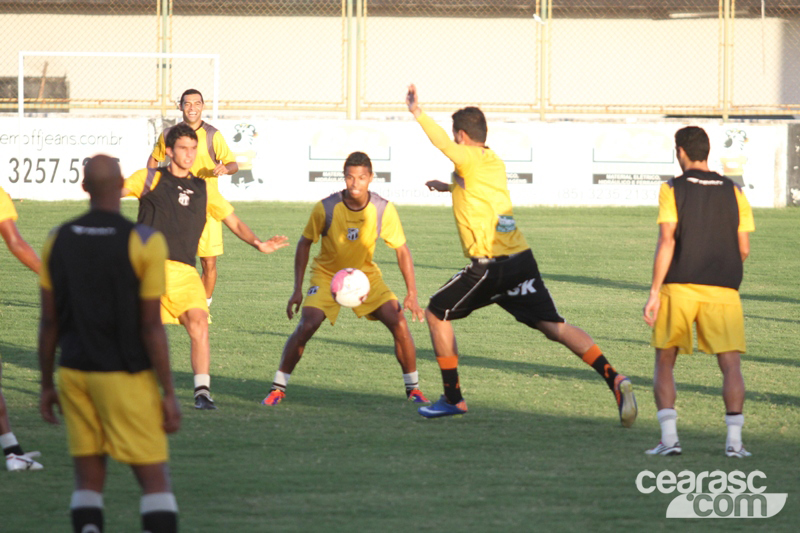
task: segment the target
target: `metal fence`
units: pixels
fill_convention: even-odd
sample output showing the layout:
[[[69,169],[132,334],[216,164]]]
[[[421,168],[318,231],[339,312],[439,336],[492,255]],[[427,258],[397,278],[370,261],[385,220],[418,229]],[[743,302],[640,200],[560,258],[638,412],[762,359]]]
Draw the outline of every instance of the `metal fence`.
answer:
[[[416,82],[426,109],[447,111],[461,105],[479,105],[487,110],[538,115],[611,114],[791,116],[800,110],[800,0],[783,0],[779,5],[757,0],[538,0],[530,4],[511,0],[73,0],[0,0],[5,40],[0,52],[0,111],[17,111],[19,89],[22,85],[25,112],[167,113],[185,88],[197,87],[223,111],[327,111],[351,118],[401,112],[406,84]],[[54,51],[61,55],[20,57],[20,51]],[[190,58],[187,54],[219,55],[219,73],[207,57]],[[153,58],[152,54],[184,54],[181,58]],[[128,54],[104,58],[87,52]]]

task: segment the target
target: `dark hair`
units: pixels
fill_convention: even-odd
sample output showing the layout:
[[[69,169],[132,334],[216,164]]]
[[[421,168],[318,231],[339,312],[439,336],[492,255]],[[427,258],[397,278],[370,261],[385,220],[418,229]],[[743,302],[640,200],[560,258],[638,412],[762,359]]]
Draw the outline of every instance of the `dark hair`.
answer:
[[[165,146],[173,149],[177,140],[182,137],[188,137],[196,141],[198,140],[197,133],[187,124],[182,122],[170,128],[169,128],[165,137]]]
[[[371,161],[368,155],[362,152],[352,152],[347,158],[344,164],[343,170],[346,174],[348,167],[359,166],[367,167],[371,175],[373,171]]]
[[[84,167],[84,176],[83,185],[85,190],[91,194],[105,190],[119,188],[122,178],[122,174],[118,159],[103,154],[99,154],[90,158]]]
[[[702,128],[694,126],[690,126],[678,130],[675,134],[675,139],[676,149],[681,147],[691,161],[707,161],[710,150],[710,142],[707,134]]]
[[[188,90],[184,91],[180,98],[179,103],[181,108],[183,107],[184,103],[184,98],[189,95],[196,94],[200,96],[201,100],[201,102],[205,102],[204,101],[203,97],[200,91],[195,89],[186,89]]]
[[[477,142],[485,143],[488,129],[485,117],[482,111],[476,107],[467,107],[457,111],[452,115],[453,123],[453,132],[462,131],[466,132],[470,139]]]

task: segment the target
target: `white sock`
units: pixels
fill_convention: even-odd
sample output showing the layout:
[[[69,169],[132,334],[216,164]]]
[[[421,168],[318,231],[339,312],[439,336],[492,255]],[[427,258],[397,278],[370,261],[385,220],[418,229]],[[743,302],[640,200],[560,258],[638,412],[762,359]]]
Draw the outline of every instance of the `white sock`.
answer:
[[[737,415],[725,415],[725,421],[727,425],[727,431],[726,448],[730,447],[738,451],[742,446],[742,429],[744,421],[744,417],[742,413]]]
[[[15,446],[19,444],[13,432],[8,432],[0,436],[0,449],[6,449]]]
[[[72,494],[70,509],[89,508],[96,508],[103,509],[103,495],[99,492],[88,490],[75,490]]]
[[[194,387],[196,391],[199,388],[204,387],[210,391],[210,374],[194,374]]]
[[[282,372],[283,371],[278,370],[275,375],[273,383],[273,388],[280,390],[284,392],[288,384],[291,374]]]
[[[213,299],[213,297],[210,297],[206,299],[207,303],[207,306],[210,307]]]
[[[662,434],[661,442],[666,446],[673,446],[678,442],[677,425],[677,413],[675,409],[662,409],[657,411],[657,417],[661,428]]]
[[[414,371],[414,372],[403,374],[403,379],[405,384],[406,390],[414,389],[419,387],[418,371]]]
[[[140,514],[146,514],[152,512],[166,511],[169,512],[177,513],[178,509],[176,499],[173,493],[169,492],[163,492],[159,493],[153,493],[142,495],[140,502]]]

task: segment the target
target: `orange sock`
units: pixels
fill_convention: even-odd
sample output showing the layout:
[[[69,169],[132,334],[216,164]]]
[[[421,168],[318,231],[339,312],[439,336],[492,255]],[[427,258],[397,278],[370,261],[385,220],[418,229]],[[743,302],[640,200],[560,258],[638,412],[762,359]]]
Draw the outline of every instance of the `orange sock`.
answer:
[[[592,366],[597,359],[599,357],[603,355],[601,350],[595,343],[581,356],[582,360],[588,365]]]
[[[617,373],[603,354],[599,347],[595,344],[590,347],[581,357],[584,362],[595,369],[605,380],[609,388],[613,391],[614,389],[614,383]]]
[[[456,369],[458,365],[458,356],[445,356],[443,357],[437,357],[436,359],[439,366],[441,370],[449,370]]]

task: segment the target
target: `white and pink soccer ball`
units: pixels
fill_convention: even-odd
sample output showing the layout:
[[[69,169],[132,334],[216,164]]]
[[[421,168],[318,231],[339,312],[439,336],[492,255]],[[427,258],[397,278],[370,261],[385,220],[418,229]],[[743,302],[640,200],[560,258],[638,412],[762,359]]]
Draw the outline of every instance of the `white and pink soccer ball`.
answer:
[[[342,306],[350,308],[354,308],[360,305],[367,299],[370,289],[370,283],[365,273],[358,269],[352,268],[346,268],[337,272],[334,276],[331,283],[331,292],[336,302]]]

